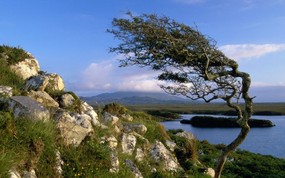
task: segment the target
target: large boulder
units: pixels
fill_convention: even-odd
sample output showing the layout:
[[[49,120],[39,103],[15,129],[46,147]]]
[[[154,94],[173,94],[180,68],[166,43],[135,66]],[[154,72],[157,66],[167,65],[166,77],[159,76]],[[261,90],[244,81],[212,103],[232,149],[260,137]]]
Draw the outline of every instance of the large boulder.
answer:
[[[192,140],[196,140],[196,138],[193,133],[187,132],[188,131],[184,131],[182,132],[178,132],[176,135],[176,136],[185,138],[189,140],[189,141]]]
[[[147,127],[145,125],[141,124],[129,124],[125,123],[124,125],[123,123],[123,131],[127,133],[134,132],[135,132],[142,135],[146,133],[147,131]]]
[[[72,106],[75,101],[75,99],[71,94],[67,93],[64,94],[60,96],[60,102],[59,100],[60,107],[65,108],[70,107],[68,106]]]
[[[116,116],[114,116],[107,112],[104,112],[103,115],[102,120],[103,124],[109,124],[113,125],[117,123],[119,120],[120,119]]]
[[[28,96],[32,98],[43,105],[44,106],[48,108],[58,108],[59,106],[59,104],[47,93],[43,91],[33,91],[33,90],[28,93]]]
[[[98,119],[98,115],[95,111],[92,106],[91,107],[88,103],[84,102],[81,102],[81,106],[80,106],[82,113],[89,115],[91,117],[91,121],[94,126],[99,126],[100,124],[99,120]]]
[[[48,77],[45,75],[37,75],[39,76],[35,76],[28,79],[25,84],[24,89],[24,90],[28,91],[32,90],[43,91],[45,90],[48,83]]]
[[[94,130],[93,129],[91,123],[91,118],[87,115],[82,115],[73,113],[73,114],[63,110],[58,110],[58,114],[57,112],[55,116],[56,124],[57,128],[59,129],[60,135],[63,139],[64,143],[67,145],[72,145],[77,146],[88,136],[92,134]]]
[[[156,142],[152,147],[150,150],[150,154],[151,156],[156,162],[161,163],[162,163],[165,170],[172,171],[176,172],[177,171],[182,169],[179,164],[178,161],[175,156],[171,154],[171,153],[160,141],[156,141]]]
[[[133,174],[135,178],[143,178],[143,177],[140,171],[137,167],[131,160],[127,159],[125,161],[126,166],[129,167],[129,168]]]
[[[40,72],[40,67],[38,62],[35,58],[31,57],[33,58],[26,59],[22,61],[10,66],[11,70],[13,70],[17,75],[23,79],[27,79],[33,76],[39,75],[38,74],[39,70]]]
[[[134,152],[136,144],[137,141],[135,136],[132,134],[123,133],[122,138],[121,144],[122,146],[122,152],[128,154],[128,155],[132,155],[133,151]]]
[[[9,99],[9,108],[12,110],[15,117],[23,117],[30,118],[36,120],[44,120],[44,121],[50,118],[50,112],[43,106],[39,103],[33,99],[27,96],[14,96]]]
[[[55,73],[51,74],[48,74],[48,79],[49,77],[48,81],[49,81],[47,86],[46,89],[48,91],[63,91],[65,87],[63,80],[58,74],[54,74]]]

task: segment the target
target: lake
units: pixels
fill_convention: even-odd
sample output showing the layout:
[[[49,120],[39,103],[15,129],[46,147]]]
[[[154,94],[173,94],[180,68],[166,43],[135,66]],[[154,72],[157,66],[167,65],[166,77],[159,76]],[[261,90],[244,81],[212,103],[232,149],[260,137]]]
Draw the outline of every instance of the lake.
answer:
[[[266,128],[251,128],[251,129],[245,141],[241,144],[239,148],[250,151],[255,153],[259,153],[265,155],[270,155],[281,158],[285,158],[285,116],[261,116],[255,115],[251,118],[258,119],[263,119],[270,120],[277,126]],[[187,114],[181,115],[182,117],[181,119],[173,121],[168,121],[162,122],[166,129],[182,129],[188,131],[192,133],[200,140],[208,140],[209,143],[216,144],[222,143],[225,144],[229,144],[238,134],[240,130],[239,128],[203,128],[193,127],[189,124],[181,124],[180,121],[182,119],[189,119],[194,116],[196,116],[199,114]],[[211,116],[222,117],[221,115],[206,115]]]

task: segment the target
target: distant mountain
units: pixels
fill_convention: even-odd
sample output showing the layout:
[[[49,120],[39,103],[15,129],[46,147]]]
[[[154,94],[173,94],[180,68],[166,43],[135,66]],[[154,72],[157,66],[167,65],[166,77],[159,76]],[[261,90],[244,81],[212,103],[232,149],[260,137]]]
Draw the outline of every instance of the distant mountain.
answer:
[[[105,93],[90,97],[82,97],[82,99],[91,104],[106,104],[110,103],[115,102],[127,105],[136,104],[163,104],[172,103],[170,104],[177,103],[181,104],[184,103],[188,103],[193,102],[193,101],[182,98],[168,94],[164,93],[143,92],[116,92],[112,93]]]

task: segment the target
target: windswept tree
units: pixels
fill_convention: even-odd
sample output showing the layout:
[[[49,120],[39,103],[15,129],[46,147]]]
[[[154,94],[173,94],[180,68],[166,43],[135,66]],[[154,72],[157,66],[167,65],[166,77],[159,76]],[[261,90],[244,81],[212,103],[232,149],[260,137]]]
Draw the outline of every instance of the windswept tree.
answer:
[[[161,17],[153,14],[144,14],[140,16],[135,16],[128,12],[128,18],[115,18],[112,22],[113,28],[108,30],[115,38],[119,39],[121,43],[117,46],[110,49],[111,52],[115,52],[124,56],[120,61],[120,67],[133,66],[148,67],[156,71],[161,71],[157,77],[158,80],[164,81],[165,85],[161,85],[161,88],[168,93],[175,95],[182,95],[193,100],[203,99],[206,103],[217,99],[224,100],[228,106],[236,111],[238,116],[238,120],[241,130],[239,134],[222,152],[215,169],[215,178],[220,177],[223,168],[228,154],[239,146],[245,139],[250,129],[248,122],[252,114],[252,99],[248,94],[251,82],[250,75],[247,73],[239,71],[237,62],[224,55],[217,47],[215,41],[197,30],[197,27],[192,28],[182,23],[179,23],[165,16]],[[238,104],[240,99],[244,99],[244,108]]]

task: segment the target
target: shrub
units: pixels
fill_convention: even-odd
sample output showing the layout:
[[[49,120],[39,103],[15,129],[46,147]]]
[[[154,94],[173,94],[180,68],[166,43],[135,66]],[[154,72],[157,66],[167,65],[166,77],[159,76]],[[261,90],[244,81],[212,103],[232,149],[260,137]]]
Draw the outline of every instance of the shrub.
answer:
[[[103,107],[103,112],[107,112],[114,115],[119,116],[124,115],[122,114],[127,114],[128,112],[127,108],[126,108],[123,106],[117,103],[113,103],[105,105],[104,109]]]
[[[8,64],[11,65],[24,60],[24,59],[31,58],[31,57],[26,51],[19,47],[11,47],[6,45],[2,45],[1,47],[0,45],[0,56],[3,61],[3,59],[7,60]]]

